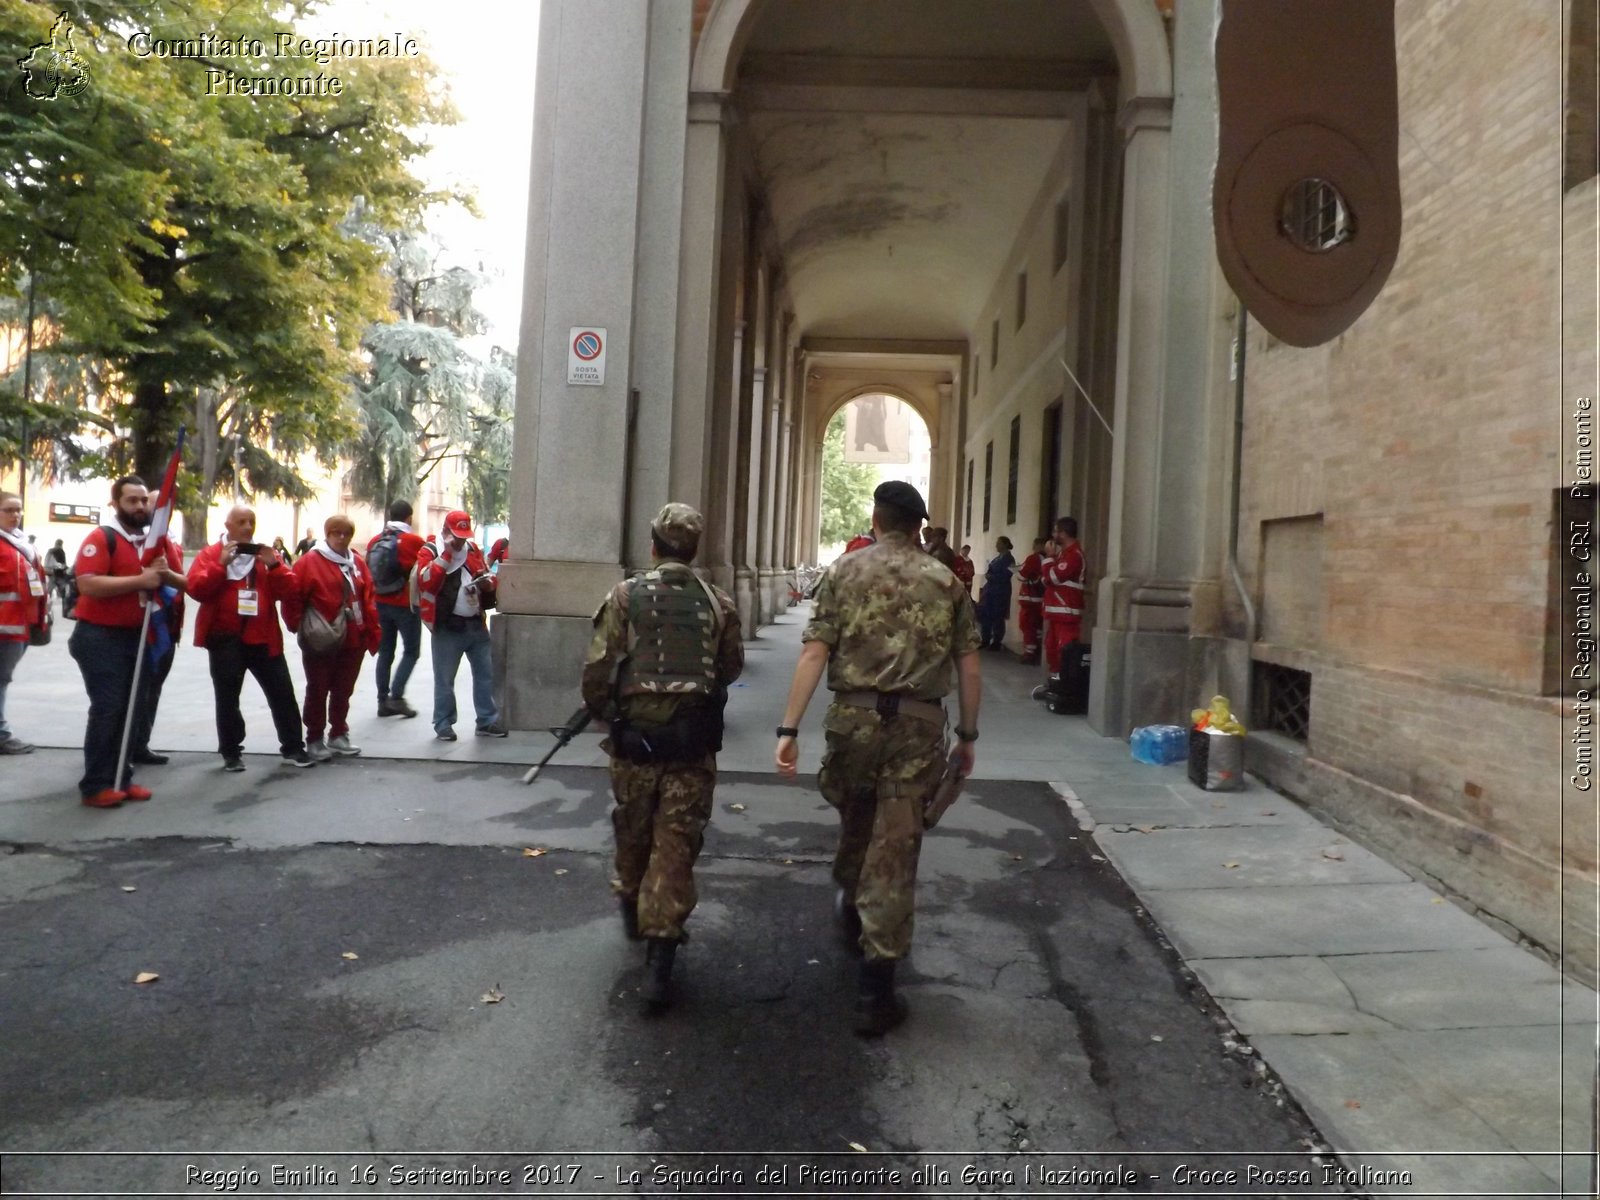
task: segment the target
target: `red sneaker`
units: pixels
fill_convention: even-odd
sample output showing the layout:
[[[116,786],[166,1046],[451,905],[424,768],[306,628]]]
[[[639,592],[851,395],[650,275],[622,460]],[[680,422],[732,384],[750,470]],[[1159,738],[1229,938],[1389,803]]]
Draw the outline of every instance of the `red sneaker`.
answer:
[[[153,794],[151,790],[138,785],[131,784],[123,791],[124,798],[129,801],[147,801],[152,798]]]
[[[125,792],[110,788],[105,788],[92,795],[87,795],[82,798],[82,805],[99,808],[112,808],[120,806],[123,801],[129,797]]]

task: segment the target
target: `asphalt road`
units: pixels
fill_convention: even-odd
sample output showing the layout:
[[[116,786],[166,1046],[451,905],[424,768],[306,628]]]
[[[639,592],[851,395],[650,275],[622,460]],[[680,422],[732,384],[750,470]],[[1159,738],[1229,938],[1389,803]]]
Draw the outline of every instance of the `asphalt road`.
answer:
[[[1263,1152],[1305,1152],[1315,1134],[1248,1051],[1233,1049],[1215,1010],[1045,784],[982,783],[963,802],[962,820],[932,833],[925,848],[915,954],[901,975],[913,1018],[879,1043],[850,1035],[855,963],[830,924],[832,816],[813,791],[725,773],[699,873],[701,902],[679,962],[676,1006],[655,1020],[638,1011],[643,955],[623,938],[607,886],[605,773],[592,769],[556,770],[560,803],[528,803],[501,845],[322,842],[263,848],[212,835],[12,844],[0,863],[0,1178],[4,1191],[104,1193],[212,1191],[194,1171],[260,1170],[259,1195],[313,1190],[271,1185],[269,1166],[332,1169],[350,1194],[427,1194],[428,1176],[391,1178],[390,1169],[513,1171],[514,1184],[477,1190],[555,1195],[674,1192],[672,1170],[707,1171],[701,1191],[751,1195],[821,1188],[825,1194],[1022,1192],[1022,1170],[1136,1169],[1132,1183],[1048,1194],[1184,1191],[1244,1195],[1244,1185],[1176,1187],[1175,1168],[1309,1167],[1307,1158],[1268,1159]],[[405,774],[442,771],[463,794],[510,794],[515,767],[410,766]],[[816,1170],[901,1170],[900,1182],[828,1184]],[[168,1151],[140,1158],[17,1154],[71,1150]],[[385,786],[377,763],[344,777],[364,791]],[[913,1186],[910,1171],[941,1164],[951,1177]],[[788,1181],[755,1183],[755,1171],[788,1164]],[[963,1167],[996,1171],[990,1182],[962,1181]],[[323,776],[320,772],[288,773],[280,789]]]

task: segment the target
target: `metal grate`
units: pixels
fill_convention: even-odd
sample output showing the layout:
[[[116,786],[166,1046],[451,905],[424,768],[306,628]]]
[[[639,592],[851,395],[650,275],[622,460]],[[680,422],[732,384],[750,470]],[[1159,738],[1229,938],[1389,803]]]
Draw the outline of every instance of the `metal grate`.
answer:
[[[1255,662],[1254,723],[1257,729],[1280,733],[1302,743],[1307,741],[1309,722],[1311,690],[1311,673],[1268,662]]]
[[[1305,178],[1292,185],[1284,194],[1280,209],[1280,230],[1300,249],[1314,253],[1327,252],[1354,238],[1356,230],[1354,216],[1340,191],[1329,181],[1316,178]]]

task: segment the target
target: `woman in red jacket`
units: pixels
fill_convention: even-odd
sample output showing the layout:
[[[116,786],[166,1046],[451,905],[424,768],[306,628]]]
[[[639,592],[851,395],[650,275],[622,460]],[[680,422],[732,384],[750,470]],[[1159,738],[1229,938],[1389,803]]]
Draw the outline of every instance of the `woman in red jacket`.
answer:
[[[350,551],[355,525],[342,513],[326,519],[323,538],[296,562],[293,569],[304,611],[301,626],[314,609],[326,622],[336,623],[343,612],[345,630],[343,643],[331,653],[316,653],[301,640],[306,686],[303,711],[308,753],[321,762],[336,755],[355,755],[361,752],[348,738],[348,709],[364,654],[377,654],[381,633],[371,577],[365,563]]]
[[[0,755],[29,754],[35,747],[12,734],[5,719],[5,697],[15,669],[30,643],[31,629],[44,624],[47,600],[44,577],[36,552],[19,530],[24,504],[16,494],[0,491]]]

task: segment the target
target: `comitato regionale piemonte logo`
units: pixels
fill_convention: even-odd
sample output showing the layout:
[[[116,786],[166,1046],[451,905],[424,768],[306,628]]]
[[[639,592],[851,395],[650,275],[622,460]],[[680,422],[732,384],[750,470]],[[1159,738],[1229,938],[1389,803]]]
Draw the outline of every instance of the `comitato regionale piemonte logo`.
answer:
[[[75,96],[81,93],[89,84],[89,69],[83,57],[74,50],[72,40],[74,29],[67,13],[62,12],[51,28],[50,41],[33,46],[28,55],[17,61],[24,71],[26,92],[32,98],[46,100]]]

